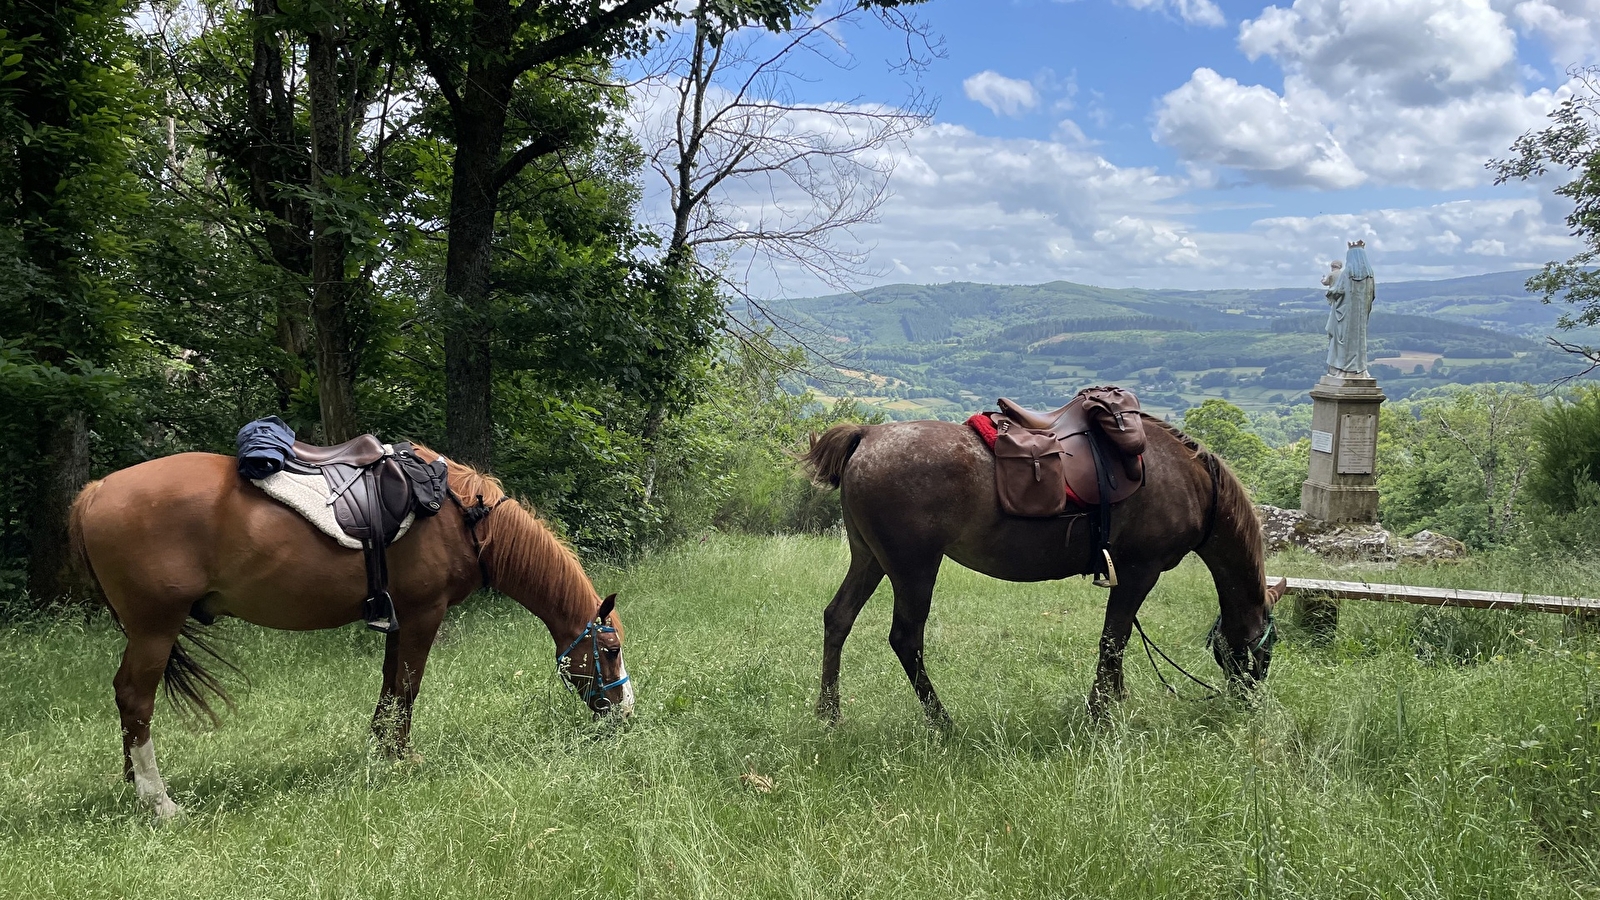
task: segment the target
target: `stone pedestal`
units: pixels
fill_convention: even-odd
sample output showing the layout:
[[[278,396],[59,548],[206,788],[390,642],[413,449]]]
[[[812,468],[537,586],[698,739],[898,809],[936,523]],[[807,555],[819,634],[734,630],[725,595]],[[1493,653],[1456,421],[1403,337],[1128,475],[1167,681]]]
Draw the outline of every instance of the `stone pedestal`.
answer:
[[[1332,523],[1376,523],[1378,515],[1378,493],[1375,469],[1379,407],[1386,398],[1374,378],[1323,376],[1309,394],[1314,400],[1309,476],[1302,486],[1301,509],[1310,517]]]

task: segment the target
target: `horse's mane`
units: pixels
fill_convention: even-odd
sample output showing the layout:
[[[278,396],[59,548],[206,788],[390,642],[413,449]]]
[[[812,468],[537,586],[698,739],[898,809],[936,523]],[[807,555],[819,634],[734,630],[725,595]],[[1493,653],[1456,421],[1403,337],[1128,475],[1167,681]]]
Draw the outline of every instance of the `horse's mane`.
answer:
[[[477,531],[484,559],[496,589],[522,601],[544,603],[546,608],[534,610],[538,615],[569,619],[586,619],[598,604],[597,593],[573,550],[534,512],[506,493],[499,479],[447,458],[449,487],[467,508],[481,503],[494,510],[479,523]],[[418,445],[424,460],[439,456],[435,452]]]
[[[1148,428],[1152,425],[1164,432],[1190,451],[1191,457],[1205,465],[1216,486],[1216,498],[1211,527],[1213,534],[1221,529],[1225,523],[1232,523],[1240,537],[1249,564],[1259,567],[1264,564],[1264,543],[1258,539],[1261,532],[1261,524],[1254,502],[1247,489],[1225,461],[1174,425],[1147,413],[1140,413]]]

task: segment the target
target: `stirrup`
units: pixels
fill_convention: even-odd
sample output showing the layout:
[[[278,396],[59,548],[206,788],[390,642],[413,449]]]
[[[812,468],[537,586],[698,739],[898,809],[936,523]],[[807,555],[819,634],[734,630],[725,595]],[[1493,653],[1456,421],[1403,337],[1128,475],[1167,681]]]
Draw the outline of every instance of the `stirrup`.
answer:
[[[1102,547],[1101,551],[1105,565],[1105,574],[1094,576],[1093,585],[1101,587],[1111,588],[1118,586],[1118,580],[1114,564],[1108,549]]]
[[[363,617],[368,628],[385,635],[397,633],[399,629],[398,621],[390,595],[385,591],[364,601]]]

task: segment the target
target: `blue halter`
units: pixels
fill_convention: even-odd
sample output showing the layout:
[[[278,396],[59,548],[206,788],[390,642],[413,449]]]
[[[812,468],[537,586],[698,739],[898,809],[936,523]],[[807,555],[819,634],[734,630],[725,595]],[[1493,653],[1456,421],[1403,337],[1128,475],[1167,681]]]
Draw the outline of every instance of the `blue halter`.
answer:
[[[569,690],[578,690],[573,677],[587,679],[587,685],[579,695],[587,703],[592,703],[595,697],[602,697],[608,691],[630,682],[630,676],[625,674],[616,681],[606,682],[601,668],[599,635],[616,633],[616,628],[599,620],[589,621],[582,633],[564,650],[556,658],[559,674]],[[570,671],[571,654],[587,639],[591,644],[591,656],[594,666],[594,675],[574,676]]]

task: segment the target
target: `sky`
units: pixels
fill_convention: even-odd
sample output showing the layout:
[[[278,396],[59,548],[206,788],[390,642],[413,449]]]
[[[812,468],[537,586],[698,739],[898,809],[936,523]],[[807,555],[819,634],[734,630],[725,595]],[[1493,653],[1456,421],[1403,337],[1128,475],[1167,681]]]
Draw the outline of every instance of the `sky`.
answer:
[[[1189,288],[1313,286],[1350,240],[1364,239],[1380,279],[1440,278],[1535,267],[1579,249],[1563,221],[1572,205],[1550,193],[1559,180],[1496,186],[1484,163],[1507,153],[1516,136],[1546,124],[1548,112],[1573,90],[1568,69],[1600,61],[1600,0],[1298,0],[1281,6],[1238,0],[933,0],[913,10],[942,42],[942,55],[920,71],[896,71],[887,62],[903,56],[904,36],[865,16],[836,30],[851,66],[802,61],[787,89],[810,103],[896,104],[919,92],[938,101],[932,122],[887,151],[893,170],[877,222],[854,228],[846,241],[867,256],[866,274],[854,286],[965,281],[1019,284],[1061,280],[1115,287]],[[740,269],[755,294],[792,297],[831,291],[803,273],[781,264]]]

